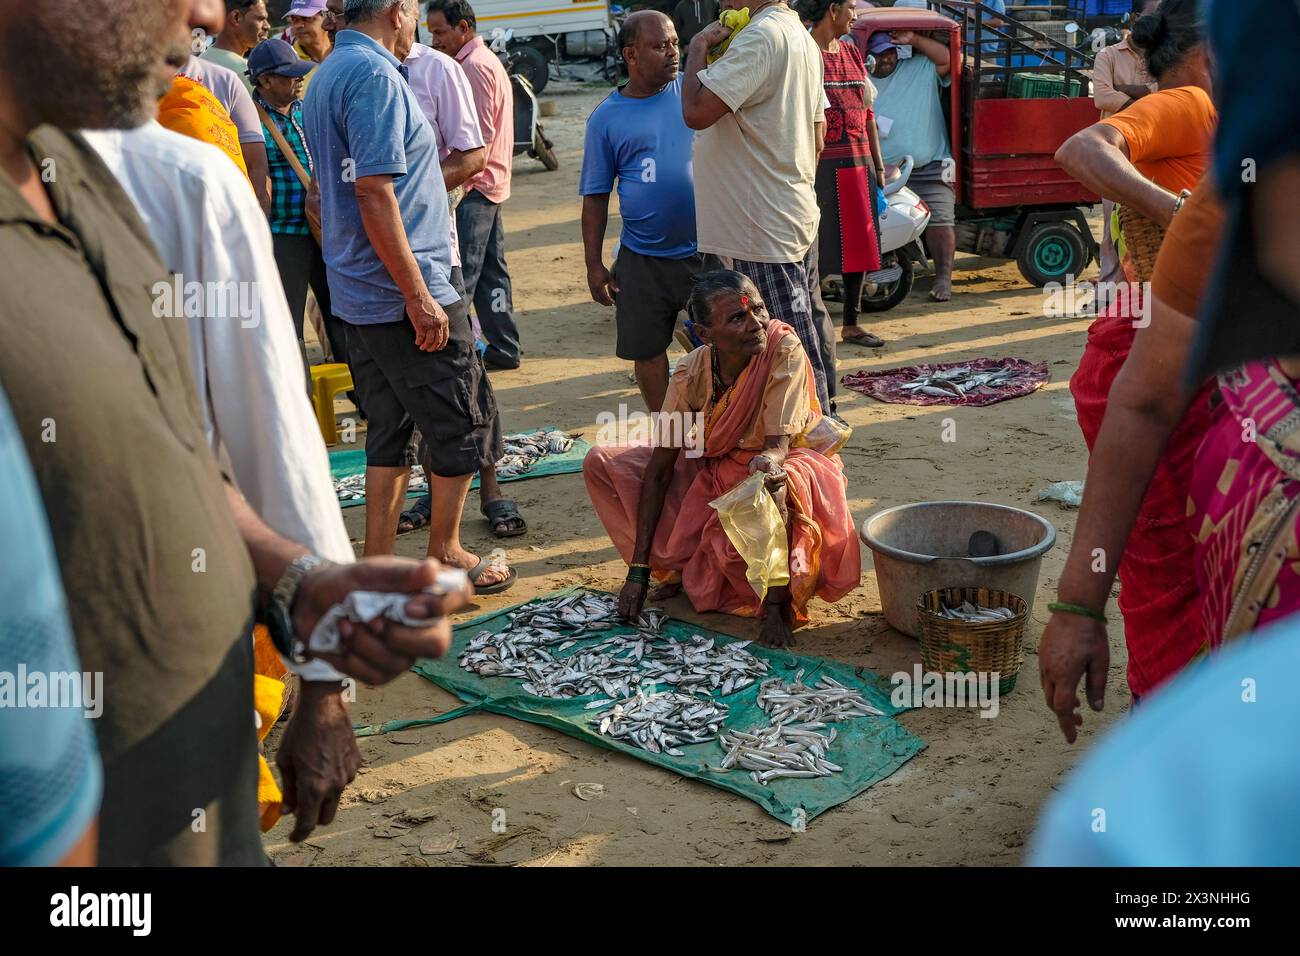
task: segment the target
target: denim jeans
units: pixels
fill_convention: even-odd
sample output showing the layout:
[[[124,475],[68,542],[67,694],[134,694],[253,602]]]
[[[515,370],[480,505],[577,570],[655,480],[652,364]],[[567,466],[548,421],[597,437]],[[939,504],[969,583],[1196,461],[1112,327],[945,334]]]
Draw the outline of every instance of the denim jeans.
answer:
[[[504,252],[504,233],[500,205],[489,200],[476,190],[471,190],[456,209],[456,221],[466,298],[472,305],[487,344],[484,360],[495,366],[516,367],[520,360],[519,336],[513,312],[512,289]]]

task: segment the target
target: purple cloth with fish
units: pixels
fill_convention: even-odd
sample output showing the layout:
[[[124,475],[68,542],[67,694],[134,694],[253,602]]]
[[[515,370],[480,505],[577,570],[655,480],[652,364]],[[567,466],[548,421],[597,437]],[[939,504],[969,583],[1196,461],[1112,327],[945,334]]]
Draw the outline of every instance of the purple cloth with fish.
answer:
[[[1012,358],[981,358],[973,361],[910,366],[877,371],[860,371],[843,376],[841,383],[852,390],[884,402],[925,406],[936,405],[962,405],[982,407],[1029,394],[1048,382],[1050,377],[1047,364]],[[1006,369],[1011,374],[998,385],[985,385],[974,388],[959,398],[956,394],[933,394],[942,389],[932,388],[927,391],[916,388],[909,389],[902,387],[923,377],[951,371],[957,369],[970,369],[972,375]]]

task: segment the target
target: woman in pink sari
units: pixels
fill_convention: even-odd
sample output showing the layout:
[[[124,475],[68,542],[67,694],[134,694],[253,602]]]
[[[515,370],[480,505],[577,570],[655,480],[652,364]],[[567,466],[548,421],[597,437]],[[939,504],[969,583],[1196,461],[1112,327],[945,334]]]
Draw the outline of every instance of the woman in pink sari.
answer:
[[[838,455],[826,456],[799,443],[821,420],[810,363],[793,328],[770,318],[754,285],[740,273],[722,269],[702,275],[692,291],[690,311],[703,345],[677,364],[659,417],[658,441],[653,445],[597,446],[583,463],[589,495],[610,537],[630,568],[618,602],[621,615],[636,618],[648,597],[651,572],[669,583],[655,597],[665,597],[680,584],[696,611],[716,611],[764,618],[759,640],[781,647],[792,643],[794,627],[807,621],[806,605],[813,595],[835,602],[860,584],[860,554],[846,495],[846,482]],[[747,579],[745,561],[730,542],[710,502],[761,470],[787,522],[790,584],[771,588],[761,602]],[[699,458],[681,455],[690,422],[702,422],[703,454]]]
[[[1212,649],[1300,610],[1300,390],[1300,362],[1291,357],[1250,362],[1217,377],[1222,402],[1214,409],[1215,420],[1198,451],[1187,508],[1196,544],[1196,580],[1206,632]]]

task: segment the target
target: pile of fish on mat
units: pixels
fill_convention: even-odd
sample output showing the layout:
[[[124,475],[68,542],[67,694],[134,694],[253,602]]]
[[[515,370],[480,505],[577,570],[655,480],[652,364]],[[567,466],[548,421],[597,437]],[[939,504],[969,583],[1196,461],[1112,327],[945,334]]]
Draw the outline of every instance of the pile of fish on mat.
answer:
[[[996,388],[1008,382],[1017,374],[1016,370],[1002,366],[975,373],[970,367],[963,366],[923,374],[912,380],[897,386],[902,389],[938,397],[953,397],[962,400],[968,392],[981,388]]]
[[[636,661],[616,661],[613,656],[592,647],[563,659],[557,656],[587,634],[618,625],[616,604],[611,598],[579,593],[527,606],[509,615],[512,625],[498,633],[482,632],[472,638],[458,661],[461,667],[485,677],[507,677],[523,679],[523,689],[532,695],[551,698],[569,698],[598,693],[625,697],[631,695],[637,676]],[[655,619],[643,620],[648,627],[656,624]]]
[[[561,431],[523,433],[505,436],[503,441],[504,448],[503,455],[496,463],[497,478],[516,477],[527,472],[546,456],[568,452],[572,447],[575,439]]]
[[[715,689],[725,696],[749,686],[768,672],[769,662],[747,651],[748,641],[721,644],[697,634],[684,641],[660,634],[666,615],[658,609],[645,610],[637,620],[635,635],[615,635],[567,656],[559,656],[584,637],[622,623],[618,618],[616,600],[611,596],[579,593],[529,605],[510,615],[510,627],[497,633],[483,632],[472,637],[458,660],[461,667],[484,677],[520,678],[522,690],[535,696],[564,699],[599,694],[603,696],[586,704],[586,709],[607,708],[596,717],[602,732],[652,752],[672,752],[678,743],[698,743],[714,739],[727,707],[710,699]]]
[[[824,777],[843,770],[826,758],[837,731],[828,724],[863,717],[884,715],[858,692],[827,676],[805,685],[801,668],[789,683],[775,677],[761,681],[757,701],[772,724],[750,731],[721,728],[729,713],[727,705],[711,696],[716,690],[723,697],[748,687],[768,672],[769,662],[747,650],[748,640],[721,644],[697,634],[683,641],[660,634],[666,615],[654,608],[643,613],[636,623],[636,635],[614,635],[567,656],[559,656],[583,638],[620,624],[614,597],[581,593],[532,604],[511,614],[511,626],[497,633],[485,632],[473,636],[458,660],[461,667],[481,676],[518,678],[524,691],[541,697],[567,699],[602,694],[583,709],[601,711],[593,716],[599,733],[649,752],[683,756],[679,746],[717,741],[727,753],[715,773],[746,769],[760,785],[777,778]]]
[[[365,472],[334,479],[334,488],[337,499],[341,502],[360,500],[365,497]],[[427,480],[422,468],[412,466],[408,486],[408,492],[417,492],[422,493],[427,491]]]
[[[778,678],[761,683],[757,702],[776,724],[791,722],[832,722],[866,716],[883,716],[883,712],[871,705],[860,693],[839,683],[826,674],[814,685],[805,685],[802,681],[804,670],[797,671],[793,682],[783,685]]]
[[[497,478],[518,477],[531,469],[546,456],[568,452],[572,447],[575,439],[561,431],[510,434],[503,438],[503,455],[496,464]],[[365,477],[363,472],[333,480],[336,496],[340,502],[362,500],[365,492]],[[407,492],[427,492],[427,481],[422,467],[412,466]]]
[[[1015,619],[1016,615],[1012,609],[1005,607],[985,607],[981,605],[975,605],[968,601],[964,601],[958,608],[944,607],[938,614],[943,618],[970,623],[981,623]]]
[[[511,626],[497,633],[483,632],[471,638],[459,661],[461,667],[485,677],[521,678],[525,692],[547,698],[570,698],[602,693],[607,699],[592,702],[591,708],[634,696],[646,684],[670,684],[683,693],[709,693],[716,688],[727,694],[746,687],[767,671],[768,662],[747,651],[748,641],[716,646],[714,639],[696,635],[685,641],[661,636],[660,630],[667,617],[658,609],[645,610],[638,619],[636,636],[616,635],[565,657],[559,656],[589,634],[621,624],[614,597],[589,594],[575,594],[528,606],[510,615]]]
[[[723,703],[678,692],[660,692],[648,694],[638,689],[636,697],[617,704],[599,716],[598,732],[654,753],[662,752],[672,756],[685,756],[676,745],[706,743],[717,738],[721,724],[728,714],[728,706]],[[610,704],[608,700],[592,702],[587,708]]]
[[[830,723],[883,714],[856,691],[825,675],[813,686],[802,683],[804,671],[800,669],[790,684],[775,678],[762,682],[757,702],[774,723],[748,732],[731,729],[717,737],[726,754],[716,771],[748,770],[755,783],[764,784],[776,778],[819,778],[842,772],[842,768],[826,759],[827,750],[838,734],[836,728],[830,726],[829,733],[822,733]]]
[[[838,732],[832,727],[828,736],[817,732],[826,725],[820,721],[807,724],[789,725],[776,724],[750,732],[730,730],[719,733],[718,739],[726,754],[718,768],[708,768],[724,772],[737,769],[748,770],[755,783],[764,784],[775,778],[812,778],[825,777],[842,771],[842,767],[827,760],[826,752]]]
[[[769,669],[768,662],[746,650],[750,641],[739,641],[717,646],[714,639],[694,634],[688,642],[671,639],[648,642],[644,636],[638,639],[613,638],[608,643],[623,642],[632,645],[632,653],[641,664],[642,671],[654,682],[674,685],[677,690],[686,693],[710,692],[718,689],[724,697],[749,686]]]

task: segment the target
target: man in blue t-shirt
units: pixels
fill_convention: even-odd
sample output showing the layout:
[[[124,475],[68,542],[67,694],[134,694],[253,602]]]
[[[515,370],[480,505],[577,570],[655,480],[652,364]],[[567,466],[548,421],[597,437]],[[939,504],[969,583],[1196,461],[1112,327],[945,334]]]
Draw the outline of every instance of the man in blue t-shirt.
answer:
[[[693,134],[682,118],[677,35],[671,19],[658,11],[638,11],[627,18],[620,31],[619,45],[628,68],[629,82],[609,95],[588,117],[579,192],[583,195],[582,224],[589,287],[594,301],[615,308],[618,357],[633,361],[636,379],[644,401],[652,413],[661,409],[668,385],[667,351],[679,312],[684,309],[702,261],[696,247],[695,206],[691,156]],[[617,178],[623,229],[613,273],[603,265],[603,244],[608,218],[609,195]]]

